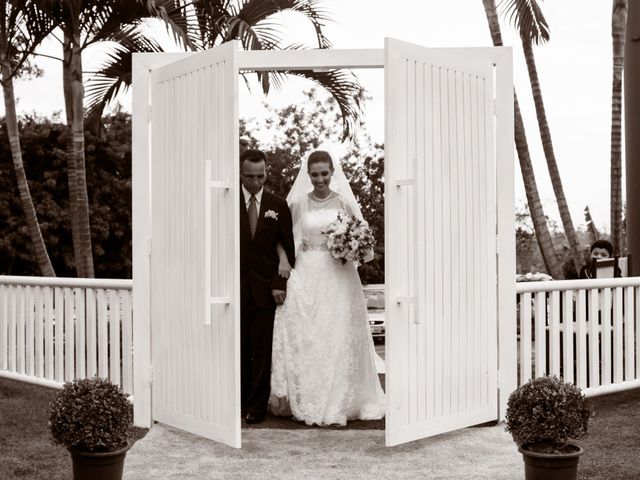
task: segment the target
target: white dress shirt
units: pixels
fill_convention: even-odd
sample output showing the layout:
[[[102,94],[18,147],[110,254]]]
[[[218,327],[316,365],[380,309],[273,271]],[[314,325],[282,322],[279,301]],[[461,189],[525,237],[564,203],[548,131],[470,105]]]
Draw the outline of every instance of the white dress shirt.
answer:
[[[242,185],[242,189],[245,201],[245,206],[247,210],[248,211],[250,200],[250,198],[252,194]],[[262,188],[259,192],[255,194],[257,212],[261,212],[260,211],[261,200],[264,189]]]

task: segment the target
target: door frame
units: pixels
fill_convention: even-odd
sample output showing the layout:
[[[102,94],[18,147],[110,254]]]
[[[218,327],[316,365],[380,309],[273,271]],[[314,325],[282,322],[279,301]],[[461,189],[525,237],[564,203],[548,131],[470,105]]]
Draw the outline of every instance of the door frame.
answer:
[[[132,254],[133,298],[134,402],[134,425],[149,428],[153,425],[152,406],[152,389],[153,377],[151,353],[152,334],[150,308],[151,202],[150,175],[151,163],[150,132],[151,110],[151,71],[199,52],[176,53],[134,53],[132,61]],[[515,203],[514,178],[513,64],[511,47],[455,47],[430,49],[462,55],[472,51],[480,58],[484,58],[495,66],[495,128],[496,182],[497,236],[497,279],[498,393],[498,410],[495,417],[501,421],[505,418],[508,396],[517,387],[517,359],[515,287],[515,243],[513,230],[515,221],[514,207]],[[238,51],[237,58],[239,72],[279,70],[340,69],[384,68],[385,49],[317,49],[292,51]]]

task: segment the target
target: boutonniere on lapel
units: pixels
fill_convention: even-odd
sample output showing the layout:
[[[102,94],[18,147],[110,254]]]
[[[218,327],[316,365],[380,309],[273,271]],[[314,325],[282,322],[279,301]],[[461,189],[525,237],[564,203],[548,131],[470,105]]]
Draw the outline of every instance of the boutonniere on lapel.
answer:
[[[264,218],[270,218],[276,221],[277,221],[278,217],[278,213],[273,210],[267,210],[264,214]]]

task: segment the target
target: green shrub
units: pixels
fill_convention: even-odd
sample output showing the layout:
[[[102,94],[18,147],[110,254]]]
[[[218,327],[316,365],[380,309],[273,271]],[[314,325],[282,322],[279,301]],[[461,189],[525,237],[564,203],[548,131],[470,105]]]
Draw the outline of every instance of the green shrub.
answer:
[[[95,377],[91,379],[76,380],[65,383],[50,405],[49,425],[55,442],[65,446],[93,452],[113,451],[126,446],[129,429],[132,423],[132,407],[127,398],[120,388],[107,380]]]
[[[588,434],[588,422],[591,415],[591,409],[585,397],[579,388],[570,383],[565,383],[553,375],[534,379],[516,389],[509,397],[506,416],[507,431],[511,433],[513,439],[520,447],[530,450],[552,453],[560,452],[566,446],[570,439],[576,439],[584,437]]]

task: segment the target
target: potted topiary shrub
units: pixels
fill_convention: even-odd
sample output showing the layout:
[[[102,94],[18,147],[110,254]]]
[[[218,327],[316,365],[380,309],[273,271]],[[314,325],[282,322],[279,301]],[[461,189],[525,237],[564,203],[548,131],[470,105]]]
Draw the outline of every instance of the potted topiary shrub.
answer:
[[[96,377],[66,382],[50,405],[49,425],[55,442],[64,445],[71,453],[73,465],[73,479],[78,480],[121,480],[125,457],[129,447],[127,439],[132,422],[132,407],[127,398],[120,388],[107,380]]]
[[[576,480],[579,458],[583,453],[583,448],[570,441],[585,437],[588,433],[588,422],[591,415],[591,409],[580,389],[571,383],[566,383],[554,376],[547,376],[534,379],[516,389],[509,397],[506,416],[506,429],[512,436],[523,456],[526,480]]]

